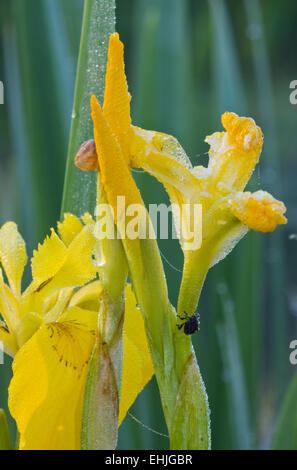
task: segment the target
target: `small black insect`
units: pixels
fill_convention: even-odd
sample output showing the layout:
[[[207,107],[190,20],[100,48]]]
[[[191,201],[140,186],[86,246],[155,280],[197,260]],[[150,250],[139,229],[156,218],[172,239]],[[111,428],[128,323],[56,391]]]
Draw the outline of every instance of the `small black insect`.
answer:
[[[190,316],[185,312],[184,311],[185,315],[184,317],[177,315],[179,319],[183,320],[185,322],[181,324],[177,324],[178,329],[182,329],[184,326],[184,333],[187,335],[191,335],[200,329],[200,324],[199,319],[200,321],[200,316],[198,312],[193,314],[194,315]]]

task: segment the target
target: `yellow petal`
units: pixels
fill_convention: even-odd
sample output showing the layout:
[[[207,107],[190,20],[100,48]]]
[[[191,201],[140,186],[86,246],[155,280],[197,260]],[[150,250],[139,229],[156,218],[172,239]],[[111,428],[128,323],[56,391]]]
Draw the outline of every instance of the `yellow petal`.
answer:
[[[82,230],[83,226],[79,219],[74,215],[70,213],[65,213],[63,222],[58,222],[58,232],[62,240],[67,247],[73,240],[78,233]]]
[[[191,198],[201,190],[200,182],[191,171],[192,167],[190,161],[182,148],[176,139],[169,135],[152,131],[147,131],[137,127],[133,126],[133,131],[130,144],[131,162],[133,166],[142,168],[154,176],[165,185],[170,185],[174,187],[187,197]]]
[[[130,275],[139,300],[142,305],[146,304],[143,314],[146,318],[153,308],[155,314],[151,320],[151,328],[158,332],[164,316],[168,310],[167,289],[161,260],[156,241],[149,237],[152,228],[143,202],[139,191],[131,174],[130,169],[125,161],[120,147],[104,117],[97,99],[93,95],[91,101],[92,115],[94,126],[94,135],[97,147],[102,182],[108,202],[113,209],[116,223],[121,236],[130,271]],[[140,217],[138,218],[139,232],[134,238],[129,232],[126,236],[130,223],[134,222],[135,217],[126,215],[129,209],[136,207]],[[148,272],[154,273],[155,288],[158,293],[158,303],[147,289],[143,289],[143,285],[147,280]],[[158,335],[155,340],[162,349],[162,338]],[[122,207],[117,208],[118,198],[122,200]],[[123,215],[127,216],[125,221]],[[129,220],[130,216],[134,220]],[[142,238],[139,236],[141,231]]]
[[[17,342],[15,336],[11,333],[9,331],[6,326],[4,322],[0,321],[0,352],[1,350],[1,346],[3,347],[3,351],[12,357],[17,353],[18,347]]]
[[[19,303],[14,294],[4,282],[1,267],[0,270],[0,313],[6,324],[11,332],[13,332],[17,329],[19,322],[20,316],[20,312]]]
[[[19,298],[21,291],[21,281],[24,268],[27,262],[27,257],[25,243],[17,229],[17,225],[13,222],[8,222],[2,226],[0,230],[0,259],[8,279],[11,288],[15,296]]]
[[[217,183],[223,183],[236,190],[242,191],[245,187],[259,159],[263,143],[263,137],[261,129],[255,123],[253,119],[244,117],[238,117],[235,113],[225,112],[222,117],[222,123],[227,132],[217,132],[209,136],[204,140],[210,145],[209,155],[210,159],[208,168],[211,170],[211,182],[210,191],[215,191]]]
[[[101,108],[94,94],[91,99],[92,117],[94,124],[94,136],[97,148],[102,182],[108,201],[114,212],[115,222],[122,237],[127,258],[129,263],[133,258],[133,278],[139,280],[143,279],[143,267],[142,258],[143,254],[139,238],[133,239],[125,238],[128,221],[128,217],[124,218],[128,207],[136,204],[145,209],[140,193],[131,174],[130,169],[125,161],[120,147],[113,133],[104,116]],[[118,197],[123,198],[123,206],[118,212]]]
[[[156,132],[144,130],[133,126],[133,136],[130,149],[132,166],[137,166],[142,168],[160,181],[164,186],[169,196],[175,224],[176,233],[180,241],[183,250],[185,251],[189,245],[188,244],[193,238],[192,234],[194,222],[192,206],[192,202],[200,202],[204,182],[203,179],[197,177],[193,171],[191,163],[184,151],[176,139],[172,136]]]
[[[73,294],[73,288],[65,288],[58,291],[55,301],[52,306],[51,303],[49,303],[46,310],[45,319],[46,323],[48,323],[58,321],[64,312],[68,305],[70,306],[70,300]],[[52,296],[52,300],[54,300],[54,296]],[[39,311],[40,313],[40,310],[36,310]]]
[[[46,237],[43,243],[38,245],[38,250],[34,250],[32,261],[31,259],[33,281],[32,288],[39,288],[42,284],[51,279],[57,274],[64,264],[67,256],[67,249],[63,242],[60,239],[53,229],[51,229],[51,235]]]
[[[95,222],[90,214],[86,212],[82,217],[81,215],[81,219],[85,225],[92,224],[90,225],[94,225],[95,223]]]
[[[92,261],[92,253],[95,241],[90,226],[85,226],[72,241],[67,248],[52,229],[51,238],[47,238],[42,246],[39,246],[37,253],[35,250],[32,262],[33,283],[29,289],[30,292],[37,288],[45,297],[54,290],[68,287],[73,287],[85,284],[96,276],[96,269]]]
[[[80,286],[88,282],[96,276],[96,268],[92,261],[92,254],[95,242],[95,239],[92,233],[90,226],[85,226],[81,232],[73,239],[67,250],[67,256],[63,265],[50,284],[51,289],[55,288]]]
[[[287,219],[283,215],[286,211],[286,207],[282,202],[275,199],[268,193],[260,190],[252,194],[249,192],[239,193],[229,201],[231,212],[245,225],[254,230],[262,232],[269,232],[274,231],[279,224],[287,224]]]
[[[16,331],[17,340],[19,348],[30,339],[33,335],[40,327],[44,322],[44,320],[41,315],[37,314],[33,312],[29,312],[23,316],[18,327]]]
[[[13,377],[9,389],[9,408],[17,423],[20,434],[20,449],[40,449],[49,450],[80,449],[80,439],[82,412],[82,402],[86,379],[87,368],[94,342],[94,331],[86,324],[78,324],[76,315],[72,313],[74,319],[59,323],[52,323],[41,327],[34,335],[18,352],[13,363]]]
[[[116,138],[103,113],[99,103],[93,94],[91,100],[92,116],[94,124],[94,134],[98,155],[102,182],[108,198],[108,202],[111,204],[117,220],[117,195],[125,195],[126,199],[125,203],[126,207],[131,204],[138,204],[143,205],[141,197],[135,183],[132,183],[133,179],[131,175],[120,146]]]
[[[111,35],[109,44],[107,68],[103,109],[103,113],[113,132],[116,136],[121,147],[125,159],[129,164],[129,140],[131,132],[130,103],[131,98],[128,92],[128,87],[125,73],[124,56],[124,47],[122,43],[119,39],[119,35],[116,33]]]
[[[123,369],[121,393],[119,417],[119,423],[120,425],[128,410],[131,406],[140,392],[145,386],[151,378],[154,372],[150,356],[145,332],[143,319],[140,310],[136,308],[136,300],[129,283],[126,288],[125,317],[123,331],[124,351],[123,358]]]
[[[100,294],[102,290],[101,286],[100,281],[94,281],[79,289],[73,296],[69,304],[70,307],[76,306],[87,309],[92,310],[99,312],[100,300]]]

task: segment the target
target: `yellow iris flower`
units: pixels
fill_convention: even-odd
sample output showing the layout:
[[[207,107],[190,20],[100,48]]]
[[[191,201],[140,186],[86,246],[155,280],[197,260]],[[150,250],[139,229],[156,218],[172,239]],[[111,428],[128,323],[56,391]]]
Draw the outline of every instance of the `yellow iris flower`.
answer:
[[[140,195],[129,173],[129,166],[141,167],[159,180],[167,190],[172,204],[172,210],[185,259],[178,308],[179,313],[187,312],[190,316],[195,310],[205,277],[209,269],[228,254],[249,229],[264,232],[273,231],[278,225],[288,222],[284,215],[286,210],[285,205],[266,192],[261,190],[251,193],[244,190],[260,157],[263,143],[263,134],[252,118],[240,117],[230,111],[222,115],[223,132],[216,132],[205,139],[210,146],[208,167],[193,166],[182,147],[174,137],[158,132],[145,130],[131,124],[130,113],[130,101],[123,62],[123,46],[116,33],[110,39],[105,95],[102,111],[94,96],[91,101],[95,140],[102,180],[108,199],[116,212],[116,195],[123,194],[126,198],[126,207],[132,203],[143,204]],[[188,243],[194,228],[194,206],[200,203],[202,210],[202,243],[200,248],[190,249]],[[189,210],[182,210],[183,205],[187,205]]]
[[[203,283],[208,269],[229,254],[239,240],[251,229],[262,232],[272,232],[278,225],[288,222],[284,215],[286,209],[284,204],[262,190],[252,193],[243,191],[251,176],[261,154],[263,139],[262,131],[251,118],[241,117],[231,112],[225,112],[221,118],[225,132],[216,132],[205,139],[210,146],[208,167],[198,166],[192,167],[191,162],[178,142],[171,136],[134,127],[130,150],[132,165],[141,167],[154,176],[164,184],[172,203],[180,208],[184,204],[188,204],[192,210],[186,211],[173,211],[177,227],[187,237],[187,230],[193,226],[193,206],[200,203],[202,207],[202,246],[194,250],[188,249],[182,238],[180,239],[185,258],[183,276],[179,299],[178,312],[186,311],[191,315],[195,310]]]
[[[125,212],[131,204],[144,205],[140,193],[131,175],[130,167],[140,167],[154,176],[164,185],[172,202],[173,212],[185,260],[177,313],[192,315],[196,308],[205,277],[209,269],[228,254],[249,229],[265,232],[273,231],[278,225],[286,223],[284,204],[262,190],[253,193],[243,192],[261,155],[263,140],[262,131],[251,118],[241,117],[228,111],[222,116],[223,132],[216,132],[205,139],[210,146],[208,167],[199,166],[193,167],[186,153],[174,137],[154,131],[148,131],[132,125],[130,114],[130,100],[125,73],[122,44],[117,33],[110,37],[104,102],[102,108],[93,95],[91,105],[94,128],[95,149],[97,153],[100,178],[108,200],[114,211],[115,221],[120,231],[125,230],[121,223],[123,214],[117,212],[117,196],[125,196]],[[190,342],[177,334],[172,309],[168,308],[167,292],[159,256],[155,253],[156,245],[147,240],[125,240],[123,242],[135,291],[145,319],[145,324],[170,436],[177,436],[179,429],[174,424],[177,414],[176,401],[168,390],[168,381],[164,389],[163,381],[170,377],[170,390],[176,395],[182,375],[186,369],[186,360],[190,355]],[[198,203],[202,209],[202,243],[200,247],[189,248],[188,241],[194,225],[195,207]],[[207,448],[209,442],[196,441],[189,444],[192,433],[185,438],[185,448]],[[169,365],[175,359],[175,376]],[[175,335],[168,340],[164,332]],[[158,300],[153,299],[152,292],[157,293]],[[183,417],[184,401],[179,415]],[[182,206],[187,205],[189,210],[183,211]],[[164,364],[159,357],[166,357]]]
[[[13,376],[9,389],[9,409],[16,421],[20,435],[19,449],[80,449],[82,406],[89,360],[93,349],[97,328],[101,286],[96,278],[96,268],[93,263],[92,254],[95,241],[93,234],[94,223],[89,215],[82,216],[82,221],[70,214],[66,214],[62,223],[58,223],[58,235],[54,230],[34,252],[31,262],[33,280],[27,289],[21,294],[21,281],[27,258],[25,243],[13,222],[6,223],[0,230],[0,258],[7,282],[3,279],[2,271],[0,281],[0,310],[3,320],[0,325],[0,339],[6,353],[13,357]],[[136,308],[136,302],[129,284],[126,290],[124,333],[124,358],[119,423],[122,419],[140,391],[151,377],[153,372],[146,342],[142,319]]]
[[[146,132],[132,126],[130,115],[130,98],[126,79],[123,52],[123,46],[117,33],[110,36],[104,99],[102,108],[94,95],[91,99],[91,107],[94,126],[94,136],[101,182],[108,202],[114,213],[114,221],[121,235],[127,235],[125,232],[130,222],[131,209],[137,205],[137,210],[142,209],[139,232],[146,233],[145,237],[126,237],[122,240],[129,267],[129,274],[143,317],[155,373],[157,379],[172,449],[206,449],[210,447],[208,409],[208,404],[204,387],[193,351],[190,338],[176,328],[176,317],[174,309],[169,302],[166,281],[156,239],[149,239],[149,218],[139,191],[131,174],[131,167],[134,163],[135,135],[137,129],[139,133]],[[82,169],[90,168],[80,153],[78,158],[83,164]],[[123,207],[117,208],[118,197],[124,198]],[[88,142],[86,146],[90,152],[94,146]],[[92,155],[92,168],[94,169],[94,155]]]

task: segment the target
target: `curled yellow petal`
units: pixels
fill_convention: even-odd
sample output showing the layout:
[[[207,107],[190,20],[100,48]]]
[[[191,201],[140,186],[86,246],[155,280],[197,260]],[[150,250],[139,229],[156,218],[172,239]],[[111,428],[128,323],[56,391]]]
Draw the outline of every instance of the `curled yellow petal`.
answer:
[[[262,147],[263,139],[262,133],[260,128],[256,126],[255,122],[252,118],[244,117],[240,117],[235,114],[237,113],[229,112],[225,112],[222,116],[221,120],[223,125],[227,132],[228,136],[228,141],[230,145],[235,144],[237,149],[248,152],[253,151],[255,154],[256,158],[258,158]]]
[[[236,190],[242,191],[245,187],[259,159],[263,143],[263,135],[261,130],[255,123],[253,119],[244,117],[238,117],[235,113],[225,112],[222,116],[222,123],[227,132],[217,132],[205,138],[205,140],[210,146],[209,155],[210,159],[208,168],[211,170],[210,182],[211,180],[210,190],[215,191],[217,183],[223,183]]]
[[[94,332],[87,323],[83,324],[78,323],[75,314],[73,320],[69,319],[65,322],[43,325],[19,351],[16,356],[13,365],[14,374],[9,389],[9,405],[10,411],[17,423],[20,434],[20,441],[19,448],[25,450],[69,450],[80,449],[80,441],[82,410],[82,402],[86,378],[87,368],[94,342]]]
[[[123,369],[121,393],[119,416],[119,426],[126,414],[140,392],[151,378],[154,372],[149,352],[142,315],[140,310],[136,308],[136,300],[130,284],[128,284],[126,289],[125,316],[123,331],[124,348],[123,361]]]
[[[284,203],[275,199],[268,193],[260,190],[254,193],[247,192],[243,193],[239,193],[229,201],[229,205],[232,212],[243,224],[254,230],[262,232],[273,232],[278,225],[287,223],[287,219],[283,214],[287,211]]]
[[[8,281],[13,292],[16,297],[19,297],[21,292],[21,281],[24,268],[27,262],[27,257],[25,243],[17,229],[17,225],[13,222],[8,222],[2,226],[0,230],[0,260],[5,271]]]

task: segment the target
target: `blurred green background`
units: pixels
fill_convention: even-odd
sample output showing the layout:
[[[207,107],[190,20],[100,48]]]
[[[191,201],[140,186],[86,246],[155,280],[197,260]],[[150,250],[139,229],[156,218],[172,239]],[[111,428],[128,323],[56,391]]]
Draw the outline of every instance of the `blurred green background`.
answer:
[[[295,46],[297,42],[297,3],[292,1],[263,0],[117,0],[117,29],[124,43],[129,88],[132,95],[132,117],[136,125],[176,135],[195,165],[206,164],[208,147],[204,142],[204,136],[221,129],[220,114],[228,110],[253,117],[263,130],[265,139],[263,155],[249,186],[252,190],[265,189],[287,204],[289,224],[270,234],[249,233],[227,259],[211,270],[200,302],[201,330],[193,339],[210,400],[212,431],[212,446],[216,449],[235,449],[280,447],[297,448],[297,388],[296,367],[289,363],[289,343],[297,337],[297,242],[291,235],[297,232],[297,197],[296,184],[297,158],[296,106],[289,103],[289,83],[297,77]],[[84,0],[0,0],[0,80],[4,83],[5,104],[0,106],[0,222],[15,219],[27,243],[28,253],[42,240],[59,218],[70,126]],[[152,380],[130,411],[145,427],[128,414],[120,430],[119,447],[129,449],[168,449],[168,439],[149,430],[145,426],[166,434],[156,382]],[[172,303],[176,304],[178,288],[181,277],[182,255],[177,242],[160,240]],[[146,174],[134,172],[146,202],[167,202],[167,196],[159,184]],[[0,365],[0,407],[7,409],[7,390],[12,366],[6,356],[4,365]],[[12,433],[15,426],[10,418]]]

